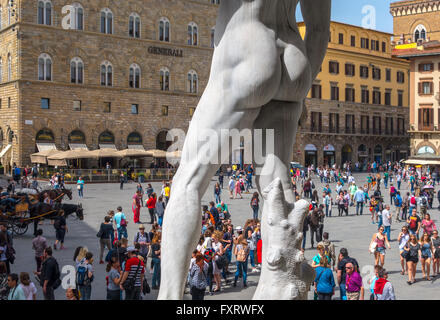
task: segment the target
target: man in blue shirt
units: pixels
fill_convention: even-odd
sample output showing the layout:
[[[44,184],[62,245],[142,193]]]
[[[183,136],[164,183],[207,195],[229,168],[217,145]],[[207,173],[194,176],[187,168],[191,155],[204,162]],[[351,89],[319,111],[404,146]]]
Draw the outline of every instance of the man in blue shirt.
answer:
[[[364,191],[362,188],[359,188],[355,193],[353,198],[356,203],[356,215],[359,215],[359,206],[360,208],[360,215],[364,214],[363,213],[363,208],[365,200],[365,196]]]
[[[402,207],[403,201],[399,191],[397,191],[395,198],[394,205],[395,203],[396,209],[396,218],[399,223],[400,221],[400,215]],[[403,220],[403,217],[402,218]]]
[[[125,215],[122,211],[122,207],[119,206],[117,209],[117,213],[115,214],[114,219],[116,223],[118,233],[118,237],[119,241],[122,237],[128,238],[126,226],[121,226],[121,220],[123,219],[127,222]]]

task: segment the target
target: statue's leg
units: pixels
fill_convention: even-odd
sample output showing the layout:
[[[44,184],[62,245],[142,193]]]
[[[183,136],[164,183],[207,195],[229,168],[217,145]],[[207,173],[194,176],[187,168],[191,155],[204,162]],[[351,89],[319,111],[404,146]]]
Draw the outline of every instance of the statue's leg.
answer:
[[[256,179],[257,187],[260,193],[271,183],[277,178],[280,178],[284,189],[286,201],[290,203],[295,203],[295,197],[291,187],[290,176],[290,162],[292,159],[293,146],[295,141],[298,127],[298,122],[301,116],[303,108],[302,103],[295,102],[271,101],[261,109],[260,113],[254,124],[254,129],[263,129],[263,153],[273,148],[274,161],[273,166],[273,170],[271,170],[267,163],[254,163],[257,172]],[[274,141],[266,141],[264,135],[264,131],[274,129]],[[273,144],[273,146],[267,146],[268,143]],[[267,167],[262,171],[263,166]]]

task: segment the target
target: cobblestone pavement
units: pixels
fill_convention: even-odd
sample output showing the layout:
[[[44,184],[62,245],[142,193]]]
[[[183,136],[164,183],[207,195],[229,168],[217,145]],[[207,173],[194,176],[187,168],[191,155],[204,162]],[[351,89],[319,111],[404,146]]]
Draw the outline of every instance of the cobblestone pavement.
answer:
[[[137,225],[132,223],[131,198],[135,191],[136,183],[129,183],[124,186],[124,190],[119,190],[119,184],[89,184],[85,186],[83,199],[78,199],[75,186],[71,186],[75,192],[73,200],[65,203],[82,203],[84,208],[85,220],[80,221],[73,217],[69,217],[68,222],[69,231],[66,236],[65,250],[55,251],[54,255],[60,264],[60,269],[64,266],[73,265],[72,259],[74,250],[78,245],[87,246],[90,251],[94,253],[95,280],[92,285],[92,299],[105,299],[106,295],[105,284],[105,265],[99,265],[99,246],[96,234],[107,211],[121,205],[129,220],[128,233],[131,244],[137,230]],[[368,250],[369,243],[373,234],[377,229],[377,225],[371,223],[371,219],[368,210],[364,208],[364,216],[355,216],[355,207],[350,207],[348,217],[337,217],[337,209],[333,208],[332,217],[325,219],[324,231],[329,232],[330,239],[335,243],[337,254],[342,247],[347,248],[350,256],[356,258],[360,265],[363,277],[367,279],[371,278],[374,259]],[[397,299],[404,299],[411,300],[416,299],[427,300],[440,298],[440,276],[430,282],[422,280],[421,267],[419,262],[416,278],[418,281],[412,286],[407,285],[407,276],[400,275],[400,263],[397,239],[398,233],[403,223],[396,223],[394,218],[391,233],[391,250],[387,250],[385,263],[385,267],[389,272],[389,280],[393,283]],[[31,246],[32,232],[30,227],[26,235],[14,238],[14,246],[17,251],[16,263],[12,266],[12,272],[18,273],[24,271],[31,273],[36,267]],[[222,291],[212,296],[207,295],[205,299],[240,300],[251,299],[258,283],[259,273],[248,273],[248,288],[244,289],[240,284],[234,289],[230,284],[222,286]],[[246,219],[252,218],[252,211],[249,205],[251,194],[244,194],[242,199],[229,199],[228,189],[223,189],[222,197],[229,206],[234,226],[243,225]],[[46,220],[44,225],[40,226],[44,231],[44,235],[48,240],[49,244],[53,245],[55,238],[54,227]],[[316,253],[316,249],[310,249],[310,239],[308,233],[305,256],[309,261]],[[213,200],[214,180],[203,198],[203,204]],[[439,217],[438,204],[434,199],[434,209],[429,211],[433,219],[437,222]],[[366,184],[366,174],[355,174],[356,182],[360,185]],[[141,221],[145,222],[149,221],[149,216],[146,208],[141,208]],[[56,292],[56,299],[64,299],[64,291],[60,287]],[[322,193],[323,186],[318,179],[314,179],[318,193]],[[145,299],[156,299],[158,291],[153,290]],[[155,192],[160,191],[161,183],[152,183]],[[42,289],[38,286],[37,299],[43,299]],[[402,182],[402,193],[407,191],[408,186]],[[389,204],[389,195],[385,194],[385,202]],[[334,299],[339,299],[339,290],[337,290]],[[152,275],[148,273],[147,277],[150,284]],[[334,195],[335,183],[330,185]],[[313,299],[313,294],[310,290],[309,299]],[[366,291],[365,298],[369,297],[370,292]],[[230,270],[235,272],[235,267],[231,266]],[[185,299],[190,299],[190,295],[185,295]],[[146,224],[147,232],[151,226]],[[383,186],[382,192],[387,193]],[[228,278],[233,280],[233,274]]]

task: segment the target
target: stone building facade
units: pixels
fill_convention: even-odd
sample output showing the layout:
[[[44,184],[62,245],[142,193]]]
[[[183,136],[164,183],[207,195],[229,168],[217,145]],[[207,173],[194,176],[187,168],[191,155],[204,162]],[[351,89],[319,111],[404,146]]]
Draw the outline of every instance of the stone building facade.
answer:
[[[434,40],[440,40],[440,21],[439,17],[440,13],[440,0],[412,0],[408,1],[396,1],[390,4],[390,12],[393,17],[393,31],[395,36],[394,40],[398,43],[413,43],[420,39],[431,41]]]
[[[294,160],[303,164],[328,165],[334,164],[341,165],[347,161],[364,163],[375,160],[380,162],[389,161],[398,161],[409,156],[409,137],[407,133],[409,121],[409,63],[405,60],[392,57],[391,34],[340,23],[331,22],[331,35],[327,53],[319,73],[305,102],[308,118],[301,124],[294,149]],[[301,34],[305,33],[304,25],[300,25]]]
[[[394,21],[394,29],[396,44],[392,53],[397,57],[407,59],[410,64],[410,122],[409,131],[410,135],[411,155],[416,156],[440,159],[440,1],[422,1],[399,1],[391,4],[391,11]],[[401,34],[405,34],[405,37],[397,37]]]
[[[0,0],[1,31],[0,66],[0,130],[4,165],[15,163],[20,166],[31,164],[29,155],[47,147],[67,151],[72,144],[83,144],[92,150],[99,148],[99,144],[112,144],[118,149],[124,149],[131,144],[141,145],[146,149],[164,148],[166,132],[172,128],[187,129],[189,122],[208,81],[213,49],[213,30],[217,16],[218,4],[211,0],[128,0],[124,1],[104,0],[81,1],[67,0],[15,0],[13,6],[6,0]]]

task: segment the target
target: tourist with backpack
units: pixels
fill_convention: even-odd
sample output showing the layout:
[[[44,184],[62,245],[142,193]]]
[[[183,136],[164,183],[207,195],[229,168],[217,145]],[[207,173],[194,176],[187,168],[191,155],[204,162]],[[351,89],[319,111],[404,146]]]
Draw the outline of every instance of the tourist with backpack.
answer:
[[[94,279],[94,273],[92,264],[93,262],[93,255],[91,252],[87,252],[84,259],[77,265],[76,276],[76,284],[81,296],[81,300],[91,300],[91,284]]]
[[[248,244],[246,238],[242,235],[240,235],[237,240],[236,245],[234,251],[235,256],[236,254],[237,268],[233,286],[235,287],[237,286],[237,282],[240,275],[241,274],[243,278],[243,287],[247,289],[247,260],[249,253],[249,249]]]
[[[318,300],[331,300],[331,299],[335,292],[335,283],[332,271],[329,264],[327,257],[322,257],[315,271],[316,275],[314,282],[315,293],[318,295]]]
[[[44,251],[44,260],[42,264],[41,272],[33,272],[40,280],[40,284],[43,288],[44,300],[55,300],[54,291],[60,286],[61,282],[60,276],[61,275],[58,263],[54,257],[52,257],[52,247],[47,247]]]
[[[146,262],[149,251],[149,249],[151,241],[149,237],[149,234],[145,232],[145,228],[143,224],[139,225],[139,232],[136,233],[134,240],[134,245],[135,247],[138,243],[140,247],[139,254],[140,255],[144,258],[144,262]]]
[[[125,300],[140,300],[141,289],[143,284],[145,271],[144,264],[137,256],[136,248],[132,247],[127,248],[128,259],[126,262],[123,275],[120,284],[120,289],[125,291]]]
[[[189,276],[190,292],[192,296],[192,300],[204,300],[205,291],[208,284],[208,271],[209,265],[205,262],[203,254],[198,253],[195,257],[195,261],[191,267]]]
[[[330,258],[329,262],[329,266],[335,267],[336,261],[335,249],[334,244],[330,241],[329,240],[329,234],[328,232],[324,232],[323,235],[323,240],[317,244],[319,245],[317,246],[322,245],[324,248],[324,255]]]
[[[127,231],[127,226],[128,222],[125,215],[122,211],[122,207],[120,205],[117,209],[117,212],[114,217],[114,221],[115,221],[118,233],[118,238],[119,240],[123,238],[122,237],[128,238]]]

